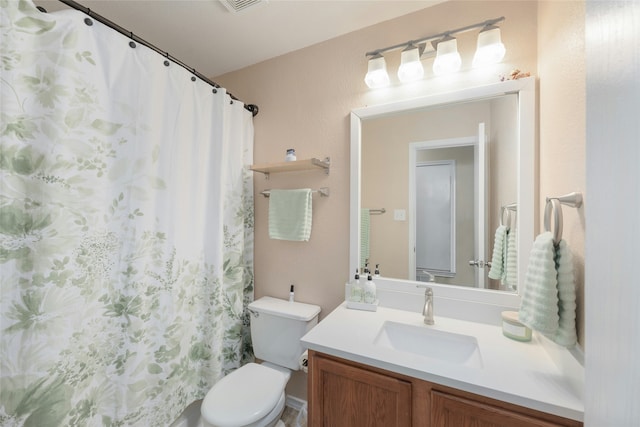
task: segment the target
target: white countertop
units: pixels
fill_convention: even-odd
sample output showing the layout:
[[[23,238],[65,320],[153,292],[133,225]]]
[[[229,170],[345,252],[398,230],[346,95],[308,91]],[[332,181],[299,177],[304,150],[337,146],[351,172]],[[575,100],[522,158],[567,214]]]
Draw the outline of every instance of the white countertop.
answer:
[[[575,420],[583,421],[584,408],[582,398],[585,371],[566,349],[548,351],[550,342],[534,333],[532,342],[519,342],[503,336],[501,327],[486,324],[435,316],[435,325],[430,326],[424,325],[422,315],[416,312],[380,307],[375,312],[347,309],[344,302],[303,337],[301,342],[309,349],[443,385],[448,386]],[[470,367],[427,358],[411,353],[375,345],[374,341],[386,320],[476,337],[482,360],[482,367]]]

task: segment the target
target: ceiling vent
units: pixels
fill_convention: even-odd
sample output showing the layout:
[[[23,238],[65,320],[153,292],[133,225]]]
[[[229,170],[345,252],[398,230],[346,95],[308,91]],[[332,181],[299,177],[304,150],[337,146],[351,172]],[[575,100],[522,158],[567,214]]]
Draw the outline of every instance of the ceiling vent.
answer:
[[[237,13],[258,5],[263,3],[267,3],[268,0],[219,0],[229,11],[233,13]]]

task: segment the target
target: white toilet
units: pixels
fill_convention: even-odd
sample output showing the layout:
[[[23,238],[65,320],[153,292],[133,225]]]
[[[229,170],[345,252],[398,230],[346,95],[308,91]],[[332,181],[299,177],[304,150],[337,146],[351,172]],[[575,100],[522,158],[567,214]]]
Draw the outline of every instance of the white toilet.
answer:
[[[299,339],[318,323],[319,306],[295,302],[264,296],[248,305],[251,316],[250,324],[253,347],[256,358],[263,360],[262,364],[250,363],[234,371],[215,384],[205,397],[200,407],[204,427],[272,427],[277,425],[285,406],[285,387],[293,370],[299,370],[299,360],[304,351]]]

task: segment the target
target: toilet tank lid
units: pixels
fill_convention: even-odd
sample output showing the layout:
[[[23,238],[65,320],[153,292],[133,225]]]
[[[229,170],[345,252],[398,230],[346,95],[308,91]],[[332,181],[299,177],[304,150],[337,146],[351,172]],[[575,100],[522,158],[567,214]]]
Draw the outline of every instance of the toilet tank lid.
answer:
[[[265,313],[305,321],[309,321],[318,315],[321,309],[319,306],[315,305],[297,302],[290,302],[286,300],[265,296],[249,304],[249,308],[254,311],[261,313]]]

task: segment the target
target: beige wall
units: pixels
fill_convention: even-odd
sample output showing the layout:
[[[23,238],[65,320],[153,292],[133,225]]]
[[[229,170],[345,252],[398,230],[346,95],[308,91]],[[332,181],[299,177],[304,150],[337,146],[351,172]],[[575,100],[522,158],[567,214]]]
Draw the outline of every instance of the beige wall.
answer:
[[[586,179],[585,165],[586,117],[585,28],[585,5],[583,1],[542,1],[539,6],[538,54],[539,58],[538,68],[540,104],[539,178],[540,230],[543,230],[543,215],[546,197],[563,195],[575,191],[582,192],[585,200],[582,208],[563,207],[563,236],[573,253],[578,295],[577,326],[580,345],[584,348],[585,342],[584,319],[585,211],[588,207],[588,196],[585,189]]]
[[[288,296],[289,283],[296,284],[296,300],[321,305],[323,317],[343,301],[344,283],[352,273],[348,271],[349,237],[349,112],[355,108],[465,87],[495,82],[499,74],[508,74],[514,67],[536,74],[539,52],[541,81],[541,148],[540,152],[541,190],[552,194],[584,189],[584,156],[580,154],[584,136],[584,75],[572,75],[583,71],[578,27],[584,23],[579,4],[563,2],[538,3],[525,1],[488,2],[484,1],[452,1],[343,36],[215,78],[242,100],[259,105],[261,113],[254,119],[255,131],[254,161],[258,163],[283,161],[286,148],[295,148],[299,158],[331,156],[331,175],[315,172],[275,174],[268,181],[258,174],[254,178],[256,194],[267,188],[331,187],[331,197],[324,199],[314,196],[313,229],[310,242],[304,243],[269,240],[267,233],[268,200],[258,195],[255,200],[255,297],[267,295],[284,298]],[[390,53],[387,60],[393,87],[382,90],[369,90],[363,81],[367,65],[364,52],[505,15],[506,21],[500,25],[507,52],[504,62],[487,71],[470,70],[470,63],[475,47],[475,34],[471,32],[457,38],[464,64],[461,72],[449,78],[434,78],[430,69],[431,61],[425,61],[427,79],[413,85],[399,86],[395,74],[399,60],[399,52]],[[583,265],[584,230],[575,212],[566,212],[565,234],[576,255],[579,265]],[[305,375],[295,374],[286,392],[306,399]],[[543,21],[538,35],[538,19]],[[542,46],[538,49],[538,37]]]

